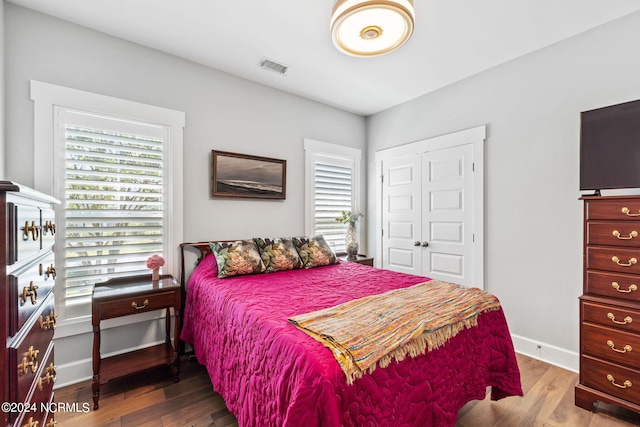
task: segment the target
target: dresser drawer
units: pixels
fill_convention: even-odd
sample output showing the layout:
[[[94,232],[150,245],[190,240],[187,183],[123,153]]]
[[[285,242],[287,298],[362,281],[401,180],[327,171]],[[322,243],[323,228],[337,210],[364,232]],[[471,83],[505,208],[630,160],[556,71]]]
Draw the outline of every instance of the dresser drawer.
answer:
[[[28,319],[39,307],[41,303],[53,289],[55,281],[55,274],[48,273],[54,266],[55,255],[50,251],[46,256],[33,263],[23,270],[17,271],[8,276],[10,291],[10,313],[9,332],[10,336],[15,335]]]
[[[10,384],[13,386],[10,394],[14,402],[23,402],[25,397],[20,395],[28,391],[34,381],[47,353],[54,334],[53,328],[44,328],[36,321],[23,339],[9,347],[9,356],[10,360],[9,373]],[[54,309],[54,299],[52,295],[42,308],[43,310],[38,315],[45,315]]]
[[[586,268],[590,269],[620,272],[625,273],[640,274],[640,249],[639,249],[586,246]]]
[[[608,199],[590,200],[586,201],[585,214],[586,220],[603,220],[626,221],[631,221],[640,219],[640,199],[635,198],[633,199]]]
[[[582,321],[600,324],[620,331],[635,332],[640,332],[640,311],[618,306],[601,304],[583,301],[581,304],[581,313]]]
[[[640,371],[623,367],[598,359],[583,355],[581,361],[581,383],[588,387],[595,389],[631,402],[636,402],[640,401]]]
[[[630,301],[640,301],[640,276],[622,274],[620,273],[609,273],[597,271],[587,271],[586,275],[585,290],[586,294],[600,295]]]
[[[56,368],[54,364],[54,345],[52,342],[44,356],[36,374],[33,383],[28,384],[28,388],[19,383],[17,391],[17,395],[12,401],[28,404],[24,406],[30,409],[24,416],[25,421],[31,416],[34,420],[43,420],[47,411],[49,402],[53,393],[53,389],[56,378]],[[31,396],[28,392],[32,392]]]
[[[615,222],[587,222],[587,245],[617,246],[634,247],[640,247],[640,221],[636,222],[626,221],[619,221]]]
[[[106,319],[148,311],[156,310],[162,308],[173,307],[176,303],[176,298],[179,298],[179,294],[174,291],[170,291],[149,295],[145,295],[134,297],[131,296],[111,301],[105,301],[100,304],[100,308],[101,312],[99,318]]]
[[[605,360],[625,365],[635,369],[640,369],[640,335],[629,333],[606,327],[590,324],[582,324],[582,353]]]

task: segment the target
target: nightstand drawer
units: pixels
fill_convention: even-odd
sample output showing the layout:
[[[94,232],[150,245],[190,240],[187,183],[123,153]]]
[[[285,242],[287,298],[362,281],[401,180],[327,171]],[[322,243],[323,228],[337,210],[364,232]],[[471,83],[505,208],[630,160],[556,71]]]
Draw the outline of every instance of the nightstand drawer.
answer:
[[[636,402],[640,400],[640,371],[626,368],[587,356],[582,355],[581,378],[581,383],[588,387],[595,389],[631,402]]]
[[[588,324],[582,324],[583,344],[582,352],[586,354],[606,360],[622,364],[632,368],[640,369],[640,335],[634,334],[596,325]]]
[[[149,295],[133,296],[127,296],[120,299],[109,301],[100,302],[100,319],[106,319],[128,315],[175,306],[177,297],[179,299],[179,293],[172,291],[168,291]]]
[[[582,321],[600,324],[618,330],[632,332],[640,332],[640,311],[635,310],[624,307],[620,307],[611,305],[604,305],[588,302],[582,302]]]

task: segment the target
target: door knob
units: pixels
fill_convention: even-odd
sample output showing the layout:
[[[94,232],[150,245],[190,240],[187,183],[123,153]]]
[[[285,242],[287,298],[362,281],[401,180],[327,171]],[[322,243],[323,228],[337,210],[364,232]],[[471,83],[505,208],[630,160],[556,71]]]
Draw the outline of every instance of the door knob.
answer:
[[[421,242],[419,241],[415,241],[414,244],[414,246],[419,247],[421,244]]]
[[[422,242],[421,246],[424,247],[428,247],[429,245],[430,244],[426,241]]]

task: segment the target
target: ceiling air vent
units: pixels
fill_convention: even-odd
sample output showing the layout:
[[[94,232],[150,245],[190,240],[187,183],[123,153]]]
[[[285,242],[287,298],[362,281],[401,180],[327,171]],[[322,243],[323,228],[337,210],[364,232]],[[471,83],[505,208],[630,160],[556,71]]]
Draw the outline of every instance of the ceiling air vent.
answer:
[[[262,69],[269,70],[278,73],[285,76],[289,67],[285,65],[276,62],[268,59],[264,58],[260,61],[259,65]]]

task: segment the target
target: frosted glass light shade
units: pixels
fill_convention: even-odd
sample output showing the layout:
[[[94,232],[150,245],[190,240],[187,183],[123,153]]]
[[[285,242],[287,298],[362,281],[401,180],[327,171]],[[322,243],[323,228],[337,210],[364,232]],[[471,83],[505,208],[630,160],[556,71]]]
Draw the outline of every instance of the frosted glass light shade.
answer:
[[[338,49],[348,54],[356,56],[374,56],[390,52],[402,46],[412,35],[415,17],[412,0],[338,0],[334,6],[331,22],[331,29],[333,42]]]

